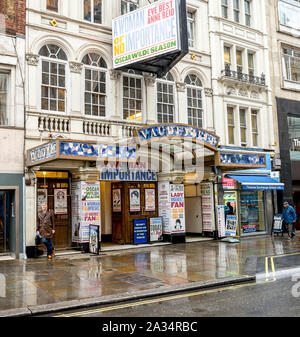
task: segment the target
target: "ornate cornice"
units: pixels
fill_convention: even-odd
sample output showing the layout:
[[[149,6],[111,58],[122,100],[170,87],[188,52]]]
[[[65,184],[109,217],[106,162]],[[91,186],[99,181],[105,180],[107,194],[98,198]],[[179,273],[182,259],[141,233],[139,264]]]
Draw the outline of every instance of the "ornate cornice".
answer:
[[[213,95],[213,89],[209,88],[204,88],[204,92],[206,97],[212,97]]]
[[[186,83],[184,82],[176,82],[176,87],[178,92],[184,92],[186,87]]]
[[[69,63],[70,71],[76,73],[81,73],[83,65],[83,64],[78,62],[70,61]]]
[[[111,81],[112,80],[118,80],[121,76],[121,71],[117,70],[111,69],[109,71]]]
[[[39,62],[39,55],[35,54],[28,53],[27,55],[26,53],[26,60],[29,65],[37,66]]]

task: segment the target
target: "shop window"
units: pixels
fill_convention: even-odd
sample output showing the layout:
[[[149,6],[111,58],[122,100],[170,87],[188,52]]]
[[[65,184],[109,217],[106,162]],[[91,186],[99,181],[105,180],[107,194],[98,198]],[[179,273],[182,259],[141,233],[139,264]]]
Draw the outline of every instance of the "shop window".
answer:
[[[188,124],[191,125],[202,128],[204,127],[203,102],[203,89],[201,80],[195,75],[191,74],[186,76],[184,83],[185,82],[187,86],[187,98],[188,120]]]
[[[300,118],[298,117],[288,116],[288,129],[290,148],[290,156],[291,160],[295,161],[299,161],[300,159]]]
[[[157,119],[159,123],[173,123],[174,121],[175,106],[174,87],[174,80],[171,74],[169,73],[164,76],[162,80],[157,80]]]
[[[58,0],[47,0],[47,10],[49,10],[53,11],[58,12]]]
[[[123,74],[123,117],[125,120],[132,121],[142,122],[142,105],[143,101],[142,90],[142,83],[143,77],[142,79],[141,73],[130,70],[128,72]]]
[[[46,45],[40,49],[39,54],[41,56],[42,72],[41,99],[41,109],[49,111],[66,112],[66,63],[67,57],[64,51],[59,47],[50,43],[49,45]]]
[[[265,218],[264,195],[264,191],[240,191],[240,209],[241,229],[241,233],[243,234],[255,232],[265,232],[266,230]]]
[[[195,47],[195,13],[190,11],[187,11],[187,23],[188,37],[188,41],[189,47]]]
[[[9,88],[9,73],[0,71],[0,126],[4,126],[9,125],[9,106],[8,102]]]
[[[102,22],[102,0],[84,0],[84,20],[94,23],[101,24]]]
[[[282,49],[283,65],[283,73],[284,79],[300,83],[300,50],[298,50],[290,48],[284,48]]]
[[[139,1],[137,0],[121,0],[121,15],[123,15],[130,12],[135,10],[138,9],[139,3]]]
[[[105,117],[106,113],[106,85],[107,65],[103,58],[98,54],[94,53],[90,53],[85,55],[81,62],[84,64],[85,88],[84,98],[85,106],[85,114],[88,115],[100,117]]]

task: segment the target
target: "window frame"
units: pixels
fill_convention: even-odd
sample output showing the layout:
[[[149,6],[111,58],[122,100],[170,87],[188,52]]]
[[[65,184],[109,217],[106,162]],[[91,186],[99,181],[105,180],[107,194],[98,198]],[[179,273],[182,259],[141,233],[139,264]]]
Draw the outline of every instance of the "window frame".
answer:
[[[62,49],[66,55],[67,59],[68,60],[56,59],[50,57],[39,55],[38,73],[37,71],[37,73],[39,77],[39,81],[38,82],[40,87],[39,94],[39,106],[38,104],[39,110],[43,113],[50,114],[54,114],[64,116],[66,116],[70,114],[70,107],[69,105],[71,92],[70,94],[70,76],[69,69],[68,65],[69,65],[68,57],[63,47],[62,48],[59,44],[51,43],[47,43],[49,44],[45,44],[40,48],[41,50],[44,46],[53,44]],[[47,109],[42,109],[42,88],[43,84],[42,79],[42,66],[43,60],[49,62],[55,62],[58,64],[63,64],[65,67],[65,110],[64,112],[60,111],[56,111]],[[48,89],[50,86],[49,84]]]
[[[121,100],[121,104],[120,104],[122,116],[121,117],[124,122],[136,124],[141,124],[145,123],[146,119],[147,113],[145,110],[146,106],[145,101],[146,94],[145,96],[145,88],[144,77],[141,75],[130,72],[122,72],[120,84],[121,88],[120,90],[121,94],[120,95]],[[141,79],[141,93],[142,97],[141,102],[141,109],[142,117],[141,121],[133,120],[128,120],[124,118],[124,106],[123,102],[124,98],[124,90],[123,92],[124,86],[124,76],[136,78]]]
[[[135,0],[137,1],[137,4],[136,4],[131,0],[121,0],[120,3],[120,14],[123,15],[124,15],[133,11],[139,9],[139,0]],[[122,4],[123,2],[126,3],[126,12],[124,13],[122,13],[122,7],[123,9]],[[130,10],[130,4],[136,5],[136,8],[132,10]]]
[[[289,81],[295,83],[300,84],[300,74],[299,76],[299,80],[294,80],[293,77],[292,69],[291,64],[291,58],[299,60],[300,63],[300,48],[295,48],[288,46],[281,46],[282,59],[283,67],[283,80],[285,81]],[[291,54],[287,53],[284,53],[284,50],[291,51]],[[299,57],[294,55],[295,51],[297,53],[299,53]],[[288,57],[288,69],[287,66],[286,61],[286,57]]]
[[[241,23],[241,20],[240,15],[241,11],[240,0],[233,0],[233,21],[237,23]],[[236,13],[238,16],[238,22],[236,19]],[[235,7],[235,4],[238,4],[238,7]]]
[[[83,70],[81,76],[82,81],[81,90],[83,96],[81,106],[83,113],[84,118],[93,119],[103,120],[108,118],[108,111],[107,107],[108,101],[108,94],[109,90],[108,83],[108,68],[99,67],[91,65],[88,65],[82,62],[83,64]],[[85,100],[86,88],[86,84],[85,71],[86,69],[95,70],[99,72],[104,72],[105,74],[105,116],[98,116],[92,115],[92,111],[90,115],[86,114],[85,106],[86,104]],[[97,52],[90,52],[83,55],[82,59],[87,55],[91,53],[94,53],[98,55],[103,58],[103,59],[107,66],[107,63],[101,54]]]
[[[248,108],[241,106],[240,105],[238,109],[239,113],[239,142],[241,147],[248,147],[249,145],[248,125],[248,115],[249,113]],[[241,111],[245,112],[244,113],[245,124],[244,122],[242,125],[241,121]],[[246,130],[245,131],[245,136],[246,138],[244,142],[242,142],[242,129]]]
[[[236,128],[235,124],[236,118],[235,114],[236,110],[236,106],[235,106],[228,104],[226,106],[226,116],[227,134],[227,141],[228,145],[236,145]],[[228,112],[228,108],[231,108],[232,110],[233,123],[231,124],[229,124]],[[231,127],[233,131],[233,139],[234,137],[232,144],[230,141],[229,131],[229,127]]]
[[[13,126],[14,119],[13,116],[13,112],[12,108],[9,107],[12,106],[11,102],[12,92],[11,94],[12,78],[12,74],[10,70],[11,69],[3,68],[1,64],[0,69],[0,73],[3,74],[7,75],[7,82],[6,105],[6,114],[7,124],[0,124],[1,129],[2,128],[9,127]]]
[[[104,2],[103,0],[99,0],[101,1],[101,23],[95,22],[94,17],[94,6],[95,0],[86,0],[90,2],[91,10],[91,21],[85,19],[85,0],[84,0],[83,0],[82,5],[83,3],[83,21],[87,23],[95,24],[99,25],[103,25],[103,6]]]
[[[168,121],[167,123],[176,123],[177,121],[177,104],[176,88],[175,83],[174,76],[171,74],[173,78],[173,82],[165,79],[164,78],[158,79],[157,79],[155,84],[156,88],[156,119],[158,123],[165,123],[165,122],[164,121],[160,122],[158,120],[158,104],[160,104],[164,105],[164,103],[159,103],[158,100],[158,87],[157,89],[158,83],[160,83],[164,84],[165,83],[169,85],[172,84],[173,88],[173,95],[174,99],[173,108],[174,106],[173,113],[173,122]],[[168,103],[167,105],[169,106],[170,104]],[[162,113],[161,113],[162,115],[164,114]]]
[[[251,13],[251,1],[249,0],[244,0],[244,21],[246,22],[244,22],[247,27],[251,27],[252,22],[251,18],[252,20]],[[249,5],[249,12],[246,11],[246,7],[247,9],[246,3],[250,4]],[[247,23],[247,19],[249,19],[249,24]]]
[[[251,143],[253,147],[259,147],[260,145],[260,139],[259,134],[260,136],[259,129],[259,119],[260,109],[256,108],[251,108],[250,117],[251,124],[250,122],[251,128]],[[256,120],[257,130],[253,129],[253,126],[252,117],[254,111],[256,116]],[[253,138],[253,134],[256,134],[257,142],[257,143],[255,146],[254,143]]]
[[[59,12],[59,0],[55,0],[57,1],[57,5],[56,9],[55,7],[50,8],[52,7],[48,8],[48,0],[46,0],[46,5],[45,3],[46,7],[45,5],[47,11],[49,11],[57,13]]]
[[[227,19],[229,19],[229,9],[228,0],[221,0],[221,14],[222,18]],[[226,16],[224,16],[224,14],[226,11]]]
[[[195,42],[196,44],[195,32],[196,34],[196,17],[195,19],[196,10],[192,10],[187,8],[186,13],[187,11],[187,32],[189,35],[189,27],[192,27],[192,37],[190,38],[188,38],[188,44],[189,48],[194,48],[196,47]],[[192,18],[189,17],[188,14],[191,14],[192,16]],[[189,24],[190,22],[190,26]]]

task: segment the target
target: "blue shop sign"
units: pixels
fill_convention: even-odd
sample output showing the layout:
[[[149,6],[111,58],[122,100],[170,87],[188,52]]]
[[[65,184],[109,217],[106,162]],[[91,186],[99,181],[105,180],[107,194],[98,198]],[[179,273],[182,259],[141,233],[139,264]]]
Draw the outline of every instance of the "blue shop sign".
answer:
[[[182,124],[161,124],[140,128],[136,130],[138,138],[141,143],[148,142],[155,140],[167,138],[168,139],[184,139],[192,141],[199,142],[212,149],[216,150],[219,141],[219,137],[205,130],[193,126]]]
[[[32,149],[28,151],[28,157],[27,155],[28,160],[28,164],[35,164],[33,163],[41,162],[47,160],[52,159],[57,156],[57,144],[54,140],[54,142],[49,143]]]
[[[266,156],[266,154],[243,153],[242,153],[241,153],[219,152],[219,163],[217,163],[221,166],[239,166],[244,167],[242,166],[251,167],[266,167],[267,163]]]
[[[147,243],[147,220],[142,220],[138,219],[140,220],[134,220],[134,244],[138,244]]]

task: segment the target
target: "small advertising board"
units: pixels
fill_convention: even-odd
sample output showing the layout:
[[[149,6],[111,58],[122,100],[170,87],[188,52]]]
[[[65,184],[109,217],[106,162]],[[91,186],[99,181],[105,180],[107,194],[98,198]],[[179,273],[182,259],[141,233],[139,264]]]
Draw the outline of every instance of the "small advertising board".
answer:
[[[158,218],[150,218],[150,242],[162,241],[163,240],[162,227],[162,218],[160,217],[156,217]]]
[[[275,232],[279,233],[283,233],[283,228],[282,223],[283,225],[282,216],[281,214],[275,214],[273,218],[273,227],[272,231]]]
[[[133,221],[134,229],[134,244],[140,244],[147,243],[147,220],[145,219],[138,219]]]
[[[221,238],[226,236],[225,233],[225,206],[223,205],[218,205],[217,208],[217,212],[218,230],[218,237]]]
[[[90,253],[98,255],[100,250],[99,239],[100,232],[99,230],[99,226],[97,225],[90,225],[89,228],[89,249]]]
[[[230,236],[232,237],[236,236],[237,224],[237,216],[228,215],[226,219],[226,225],[225,234],[226,236]]]

